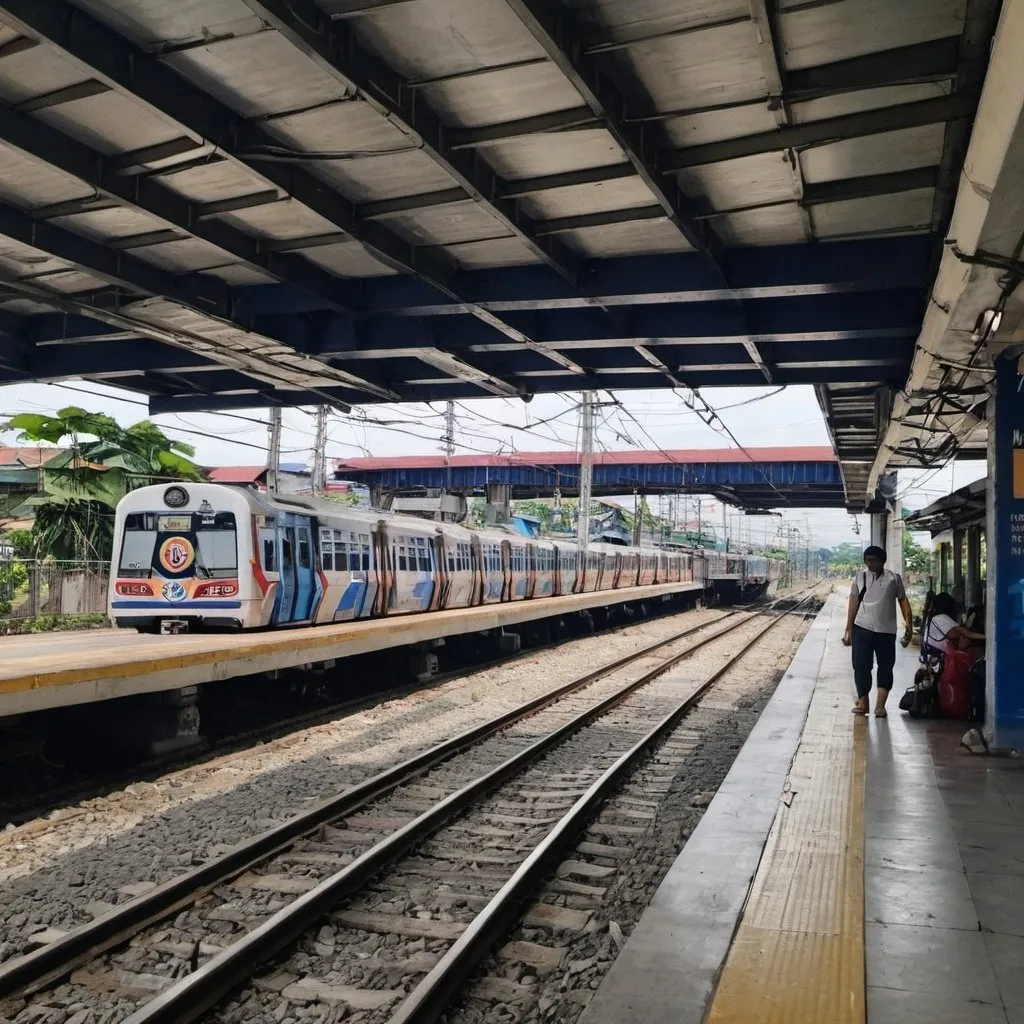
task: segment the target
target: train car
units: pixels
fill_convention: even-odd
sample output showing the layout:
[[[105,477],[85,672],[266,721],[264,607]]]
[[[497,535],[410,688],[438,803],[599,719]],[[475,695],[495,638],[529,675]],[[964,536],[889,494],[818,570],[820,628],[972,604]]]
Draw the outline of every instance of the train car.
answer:
[[[383,511],[269,494],[223,485],[191,483],[144,487],[127,495],[117,507],[113,563],[109,596],[110,616],[118,626],[161,632],[268,628],[325,623],[678,582],[714,583],[708,569],[710,552],[671,552],[594,542],[581,557],[575,544],[546,538],[529,538],[500,529],[476,530]]]

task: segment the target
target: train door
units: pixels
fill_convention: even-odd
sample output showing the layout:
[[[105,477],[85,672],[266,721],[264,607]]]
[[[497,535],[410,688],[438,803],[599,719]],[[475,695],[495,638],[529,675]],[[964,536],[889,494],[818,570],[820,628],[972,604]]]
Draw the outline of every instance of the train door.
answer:
[[[312,520],[308,517],[282,513],[278,518],[277,544],[280,582],[273,618],[275,624],[307,621],[311,618],[313,606],[320,588],[313,559],[312,538]]]
[[[502,539],[500,547],[501,555],[502,589],[501,599],[503,602],[512,600],[513,575],[512,570],[512,555],[510,542]]]
[[[312,519],[302,516],[296,516],[295,533],[296,537],[295,554],[295,563],[296,583],[293,622],[310,621],[319,588],[317,574],[313,558]]]
[[[273,618],[274,624],[288,623],[294,621],[294,613],[296,590],[295,548],[296,544],[295,527],[288,522],[290,516],[283,514],[278,517],[277,546],[277,562],[279,566],[279,583]]]
[[[431,543],[434,549],[435,573],[435,585],[431,599],[430,610],[440,610],[447,607],[448,598],[452,584],[452,574],[456,569],[457,543],[453,541],[450,545],[445,535],[438,531]]]

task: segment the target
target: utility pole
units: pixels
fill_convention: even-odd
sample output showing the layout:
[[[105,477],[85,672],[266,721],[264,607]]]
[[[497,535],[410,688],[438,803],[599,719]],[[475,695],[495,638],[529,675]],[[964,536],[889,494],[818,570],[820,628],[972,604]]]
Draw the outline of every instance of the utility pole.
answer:
[[[451,461],[455,451],[455,402],[449,399],[446,403],[445,418],[445,432],[442,439],[444,444],[446,479],[445,489],[450,493],[452,482],[452,470]]]
[[[322,405],[317,407],[314,445],[312,461],[311,488],[314,497],[322,497],[326,491],[326,452],[328,407]]]
[[[724,501],[722,503],[722,519],[723,541],[723,550],[727,553],[729,550],[729,546],[727,520],[727,507]]]
[[[642,515],[638,489],[634,486],[634,517],[632,542],[634,547],[639,547],[641,542]]]
[[[267,471],[267,489],[269,493],[277,493],[279,486],[279,471],[281,447],[282,412],[279,405],[271,408],[270,414]]]
[[[581,410],[581,457],[579,491],[578,535],[577,539],[579,552],[585,553],[589,544],[590,522],[590,510],[592,489],[594,432],[593,415],[594,391],[584,391],[582,395]]]

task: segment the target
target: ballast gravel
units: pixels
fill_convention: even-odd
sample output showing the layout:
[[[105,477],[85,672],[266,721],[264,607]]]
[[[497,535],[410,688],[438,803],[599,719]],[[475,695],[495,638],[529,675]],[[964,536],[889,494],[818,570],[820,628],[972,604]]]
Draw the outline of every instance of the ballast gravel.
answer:
[[[308,805],[595,668],[684,629],[720,618],[721,609],[686,612],[567,643],[493,667],[484,669],[265,744],[175,772],[151,783],[138,782],[117,792],[0,833],[0,961],[30,951],[35,936],[47,929],[71,930],[108,908],[219,854],[225,849],[294,815]]]

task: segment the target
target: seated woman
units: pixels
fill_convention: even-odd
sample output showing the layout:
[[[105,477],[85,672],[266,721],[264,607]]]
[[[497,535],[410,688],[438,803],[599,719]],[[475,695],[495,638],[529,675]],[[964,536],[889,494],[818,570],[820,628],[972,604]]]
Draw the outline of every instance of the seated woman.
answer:
[[[941,656],[942,667],[939,677],[938,696],[940,709],[944,717],[958,719],[969,718],[971,702],[970,669],[976,654],[969,649],[972,640],[984,640],[984,636],[957,624],[955,617],[956,607],[952,597],[947,593],[940,593],[935,598],[932,617],[927,622],[922,640],[922,658]]]
[[[923,653],[934,653],[946,656],[952,651],[969,645],[970,640],[984,640],[984,634],[974,632],[956,623],[956,605],[951,595],[945,592],[935,596],[932,606],[932,613],[926,622],[921,644]]]

